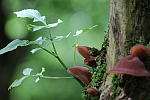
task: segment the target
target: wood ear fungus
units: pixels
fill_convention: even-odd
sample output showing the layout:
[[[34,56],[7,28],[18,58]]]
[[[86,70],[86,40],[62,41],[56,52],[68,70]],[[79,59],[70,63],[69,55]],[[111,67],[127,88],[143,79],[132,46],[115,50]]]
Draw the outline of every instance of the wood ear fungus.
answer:
[[[92,95],[93,96],[100,94],[99,93],[99,91],[94,87],[89,88],[87,89],[87,93]]]
[[[126,74],[136,76],[150,76],[150,74],[146,69],[143,63],[143,61],[142,63],[138,57],[134,57],[133,55],[129,55],[127,56],[126,56],[119,61],[111,70],[109,70],[110,73],[115,74]]]
[[[84,64],[89,66],[93,68],[95,68],[97,66],[96,61],[92,58],[90,59],[86,59],[84,60]]]
[[[93,56],[92,55],[91,56],[90,51],[92,48],[85,46],[77,46],[77,49],[78,51],[84,58],[89,59]]]
[[[88,85],[91,81],[92,74],[91,73],[88,69],[88,68],[80,66],[77,66],[70,68],[66,71],[71,74],[75,77],[79,79],[81,81],[87,86],[88,86]]]
[[[138,44],[134,46],[133,46],[130,51],[130,54],[137,57],[144,57],[150,55],[150,49],[143,45],[139,44]]]

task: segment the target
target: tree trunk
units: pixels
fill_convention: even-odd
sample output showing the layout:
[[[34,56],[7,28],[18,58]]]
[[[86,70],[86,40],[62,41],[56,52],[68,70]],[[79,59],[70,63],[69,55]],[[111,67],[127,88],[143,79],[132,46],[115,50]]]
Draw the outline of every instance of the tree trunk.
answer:
[[[107,53],[107,71],[111,69],[117,62],[120,59],[129,54],[129,51],[133,45],[138,44],[148,45],[150,40],[150,0],[110,0],[110,13],[109,34],[109,45]],[[119,100],[119,98],[122,100],[127,100],[127,98],[132,98],[132,100],[150,100],[150,77],[138,77],[126,75],[115,75],[109,74],[106,79],[105,86],[107,86],[107,89],[102,92],[100,96],[100,100]],[[145,67],[150,71],[150,68],[147,68],[148,67],[150,67],[150,59],[148,62],[149,57],[145,57],[147,58],[141,59],[143,61],[146,66]],[[121,85],[119,84],[117,83],[121,83]]]

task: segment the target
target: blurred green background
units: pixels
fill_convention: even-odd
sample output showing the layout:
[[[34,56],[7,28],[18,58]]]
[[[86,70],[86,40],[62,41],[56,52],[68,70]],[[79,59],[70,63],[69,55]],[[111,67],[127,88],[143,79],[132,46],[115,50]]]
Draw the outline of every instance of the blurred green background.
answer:
[[[79,39],[79,45],[84,45],[100,49],[102,44],[105,33],[104,31],[107,31],[109,18],[109,0],[3,0],[1,5],[7,17],[7,19],[4,27],[6,36],[11,40],[18,38],[23,39],[35,40],[40,36],[47,36],[48,34],[46,29],[31,33],[25,27],[26,24],[32,23],[32,20],[18,18],[12,13],[20,10],[32,8],[38,10],[42,16],[46,16],[47,23],[52,23],[57,22],[57,19],[61,19],[63,22],[57,27],[51,29],[52,34],[53,36],[62,35],[67,35],[70,31],[72,36],[62,41],[56,43],[56,48],[61,58],[68,67],[73,67],[73,49],[72,47],[75,42],[75,37],[73,37],[76,31],[82,29],[86,28],[90,28],[92,26],[97,25],[99,26],[94,28],[89,32],[82,35]],[[41,79],[38,83],[34,83],[35,77],[26,79],[19,87],[13,88],[10,92],[10,100],[71,100],[81,100],[81,93],[83,89],[77,81],[73,79],[63,79],[59,80],[45,79]],[[26,68],[30,68],[34,69],[32,73],[33,74],[40,72],[43,66],[47,71],[43,75],[50,76],[70,76],[63,68],[59,62],[53,57],[44,51],[39,51],[34,54],[29,53],[36,46],[30,46],[22,49],[26,50],[19,53],[21,57],[18,61],[19,62],[16,66],[14,72],[10,81],[9,80],[9,85],[16,79],[22,77],[22,70]],[[77,53],[77,65],[84,66],[83,62],[84,58]],[[47,47],[50,51],[51,46]],[[11,57],[13,56],[8,56]]]

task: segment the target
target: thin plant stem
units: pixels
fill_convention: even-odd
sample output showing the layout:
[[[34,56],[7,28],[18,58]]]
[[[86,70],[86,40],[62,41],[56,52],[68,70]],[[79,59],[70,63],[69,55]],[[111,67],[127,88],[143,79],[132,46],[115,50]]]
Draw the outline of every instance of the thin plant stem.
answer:
[[[74,77],[79,83],[82,87],[85,87],[84,83],[79,80],[78,78]]]
[[[76,48],[75,46],[74,53],[74,66],[76,66]]]
[[[54,77],[44,76],[40,76],[43,78],[56,79],[74,79],[74,77]]]
[[[59,56],[56,56],[57,59],[62,65],[65,69],[66,71],[68,69],[66,65],[64,63],[60,58]]]
[[[50,79],[58,79],[56,80],[61,79],[75,79],[79,82],[82,87],[86,86],[80,81],[80,80],[75,77],[53,77],[40,75],[33,75],[31,74],[26,77],[30,77],[28,76],[37,77]]]
[[[57,55],[56,55],[52,52],[41,46],[37,44],[35,45],[47,52],[55,57],[57,57]]]
[[[58,60],[62,65],[65,68],[66,71],[68,69],[67,67],[64,63],[60,58],[58,55],[53,41],[53,38],[52,38],[51,32],[50,32],[50,29],[48,29],[49,31],[50,40],[52,44],[52,46],[54,50],[54,53],[51,52],[50,54],[52,54],[53,56],[56,57]],[[44,50],[47,51],[47,50]],[[49,53],[49,52],[48,53]],[[55,53],[55,54],[54,54]]]
[[[52,52],[43,47],[40,46],[40,45],[36,45],[45,51],[52,55],[56,58],[57,58],[57,59],[62,65],[65,69],[66,71],[68,69],[66,65],[64,63],[60,58],[59,56]]]
[[[50,79],[74,79],[74,77],[54,77],[39,75],[41,76],[35,75],[28,75],[34,77],[38,77]]]
[[[50,28],[49,30],[50,40],[52,44],[54,51],[54,53],[50,51],[45,48],[40,46],[41,45],[36,45],[39,47],[50,54],[57,58],[58,62],[59,61],[63,67],[63,69],[64,67],[66,71],[68,68],[67,67],[64,63],[60,58],[57,53],[55,46],[53,42],[53,39],[50,32]],[[76,65],[76,47],[75,45],[74,58],[74,65]],[[74,77],[80,84],[83,88],[85,86],[78,78]],[[78,41],[79,35],[76,40],[76,43],[78,43]],[[47,78],[45,77],[49,78],[47,77],[49,76],[39,76],[42,77],[44,77]],[[49,77],[50,79],[51,78],[53,77]],[[66,78],[68,77],[63,77]],[[58,77],[57,76],[57,78],[58,78]]]
[[[55,54],[57,55],[57,53],[53,40],[50,30],[51,29],[48,29],[49,31],[50,40],[52,44]]]
[[[74,47],[74,66],[76,66],[76,47]]]
[[[61,59],[59,58],[60,57],[56,55],[50,51],[45,48],[44,48],[39,45],[36,45],[39,47],[50,54],[57,58],[57,59],[62,65],[65,69],[66,71],[68,69]],[[86,86],[77,78],[75,76],[74,79],[76,79],[82,87]],[[33,76],[33,75],[32,74],[32,76]],[[42,77],[43,77],[43,76],[42,75]],[[45,78],[45,77],[44,76],[44,78]]]
[[[74,49],[74,66],[76,66],[76,48],[78,44],[79,35],[78,37],[77,35],[76,42]]]

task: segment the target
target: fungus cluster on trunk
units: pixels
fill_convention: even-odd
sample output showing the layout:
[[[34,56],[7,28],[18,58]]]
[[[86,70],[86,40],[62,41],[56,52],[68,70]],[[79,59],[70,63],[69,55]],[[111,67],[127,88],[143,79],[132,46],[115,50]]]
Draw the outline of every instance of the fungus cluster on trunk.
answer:
[[[95,48],[93,48],[86,46],[77,46],[77,51],[85,58],[84,60],[84,64],[88,66],[92,67],[92,69],[96,68],[97,64],[98,65],[95,59],[96,56],[99,55],[100,55],[100,51]],[[68,72],[69,73],[73,76],[81,81],[84,85],[85,86],[87,87],[91,81],[92,79],[92,74],[88,69],[88,68],[81,66],[75,66],[71,68],[70,68],[67,70]],[[97,88],[95,87],[89,87],[86,91],[86,93],[91,94],[89,95],[95,96],[99,94],[99,92]]]
[[[139,44],[138,44],[134,46],[133,46],[130,51],[130,55],[125,56],[125,57],[118,61],[118,63],[110,70],[109,71],[110,73],[115,74],[125,74],[135,76],[150,76],[150,74],[146,69],[144,64],[140,59],[141,57],[145,57],[149,55],[150,55],[150,49],[143,45]]]
[[[147,56],[150,55],[150,49],[143,45],[139,44],[135,45],[130,49],[130,54],[126,56],[119,60],[115,66],[111,69],[108,71],[112,74],[120,74],[124,76],[121,76],[121,80],[118,82],[118,86],[121,88],[120,95],[117,97],[121,99],[126,97],[131,100],[132,100],[133,97],[134,99],[135,100],[142,100],[144,99],[139,99],[141,95],[138,93],[137,89],[137,87],[140,87],[141,85],[139,82],[139,80],[143,79],[143,82],[146,82],[145,79],[147,80],[147,77],[150,76],[150,72],[146,69],[147,65],[145,68],[146,62],[145,65],[142,61],[145,59],[147,59]],[[146,87],[141,87],[142,89],[146,89]],[[137,93],[135,93],[136,91]],[[140,96],[137,96],[138,95]]]
[[[94,54],[93,56],[93,51],[92,53],[93,49],[95,53],[96,50],[96,55],[98,51],[99,52],[97,49],[88,47],[89,46],[77,46],[77,49],[80,54],[85,58],[84,60],[84,64],[89,66],[93,68],[97,66],[96,61],[95,62],[94,56],[97,56]]]
[[[118,61],[116,65],[110,70],[109,71],[110,73],[115,74],[122,74],[136,76],[150,76],[150,72],[147,70],[146,69],[144,64],[140,59],[145,57],[149,55],[150,55],[150,49],[143,45],[139,44],[134,46],[133,46],[130,51],[130,55],[128,55]],[[92,72],[89,71],[88,68],[81,66],[75,66],[71,68],[70,68],[67,70],[68,72],[69,73],[76,78],[81,82],[87,87],[86,93],[87,93],[93,96],[98,95],[99,95],[99,91],[96,87],[88,87],[89,85],[92,79]],[[84,64],[89,66],[93,68],[91,69],[95,69],[98,65],[99,66],[101,62],[97,62],[96,59],[97,56],[105,56],[106,53],[101,50],[98,50],[94,48],[91,48],[87,46],[77,46],[77,49],[80,54],[85,58],[84,60]]]

